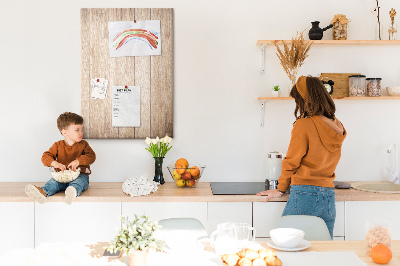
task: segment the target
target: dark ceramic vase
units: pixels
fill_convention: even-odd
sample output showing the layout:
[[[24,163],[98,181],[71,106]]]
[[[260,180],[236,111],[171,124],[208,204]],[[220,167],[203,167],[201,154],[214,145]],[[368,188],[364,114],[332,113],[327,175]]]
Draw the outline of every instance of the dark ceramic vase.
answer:
[[[162,185],[163,183],[164,185],[165,181],[163,177],[162,166],[164,157],[154,157],[155,163],[155,173],[153,181],[154,181]]]
[[[319,26],[320,21],[313,21],[315,22],[311,22],[312,26],[312,27],[309,31],[308,35],[310,40],[321,40],[323,37],[323,32],[333,27],[333,24],[331,24],[326,27],[321,29]]]

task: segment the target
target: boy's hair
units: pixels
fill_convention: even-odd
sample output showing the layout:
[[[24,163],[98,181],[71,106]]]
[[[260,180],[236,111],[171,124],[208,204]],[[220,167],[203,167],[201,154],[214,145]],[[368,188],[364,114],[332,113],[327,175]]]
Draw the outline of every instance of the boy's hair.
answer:
[[[66,129],[68,126],[73,125],[82,125],[83,123],[83,119],[80,115],[73,113],[69,112],[65,112],[58,117],[57,122],[57,126],[60,132],[63,130],[61,129]]]
[[[333,100],[327,91],[321,80],[315,77],[308,76],[306,79],[307,88],[308,96],[308,102],[306,103],[298,91],[295,84],[291,90],[290,96],[295,99],[296,107],[294,113],[296,120],[301,118],[314,116],[315,115],[321,115],[334,120],[336,108]],[[304,106],[307,104],[307,108]]]

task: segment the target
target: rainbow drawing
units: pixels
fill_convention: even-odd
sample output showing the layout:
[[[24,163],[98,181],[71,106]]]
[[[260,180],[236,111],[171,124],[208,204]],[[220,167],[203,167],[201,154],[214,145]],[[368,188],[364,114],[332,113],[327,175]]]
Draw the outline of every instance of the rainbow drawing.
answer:
[[[122,31],[116,34],[113,41],[112,46],[116,51],[127,43],[132,40],[138,40],[146,42],[152,50],[157,49],[158,45],[158,34],[147,30],[141,29],[130,29]]]

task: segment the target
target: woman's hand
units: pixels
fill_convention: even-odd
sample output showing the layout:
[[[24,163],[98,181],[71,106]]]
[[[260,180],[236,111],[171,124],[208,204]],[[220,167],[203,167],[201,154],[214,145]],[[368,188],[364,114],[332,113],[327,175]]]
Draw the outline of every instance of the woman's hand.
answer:
[[[279,198],[284,194],[277,189],[270,189],[272,190],[263,191],[256,194],[258,196],[267,196],[264,202],[265,204],[269,199],[274,198]]]

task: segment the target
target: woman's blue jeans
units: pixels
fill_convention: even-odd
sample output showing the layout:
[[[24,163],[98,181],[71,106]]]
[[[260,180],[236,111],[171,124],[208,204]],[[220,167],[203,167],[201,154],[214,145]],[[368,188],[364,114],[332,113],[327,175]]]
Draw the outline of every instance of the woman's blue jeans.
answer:
[[[88,175],[84,174],[80,174],[75,180],[69,183],[61,183],[52,178],[48,181],[46,183],[42,188],[47,195],[48,196],[49,196],[53,195],[60,191],[64,191],[66,190],[68,186],[73,186],[77,191],[77,196],[79,196],[83,191],[87,190],[87,189],[89,185],[89,179]]]
[[[281,216],[292,215],[305,215],[316,216],[322,218],[325,222],[329,230],[332,239],[333,236],[333,230],[336,216],[335,195],[334,189],[332,188],[323,187],[307,185],[291,185],[289,199]]]

